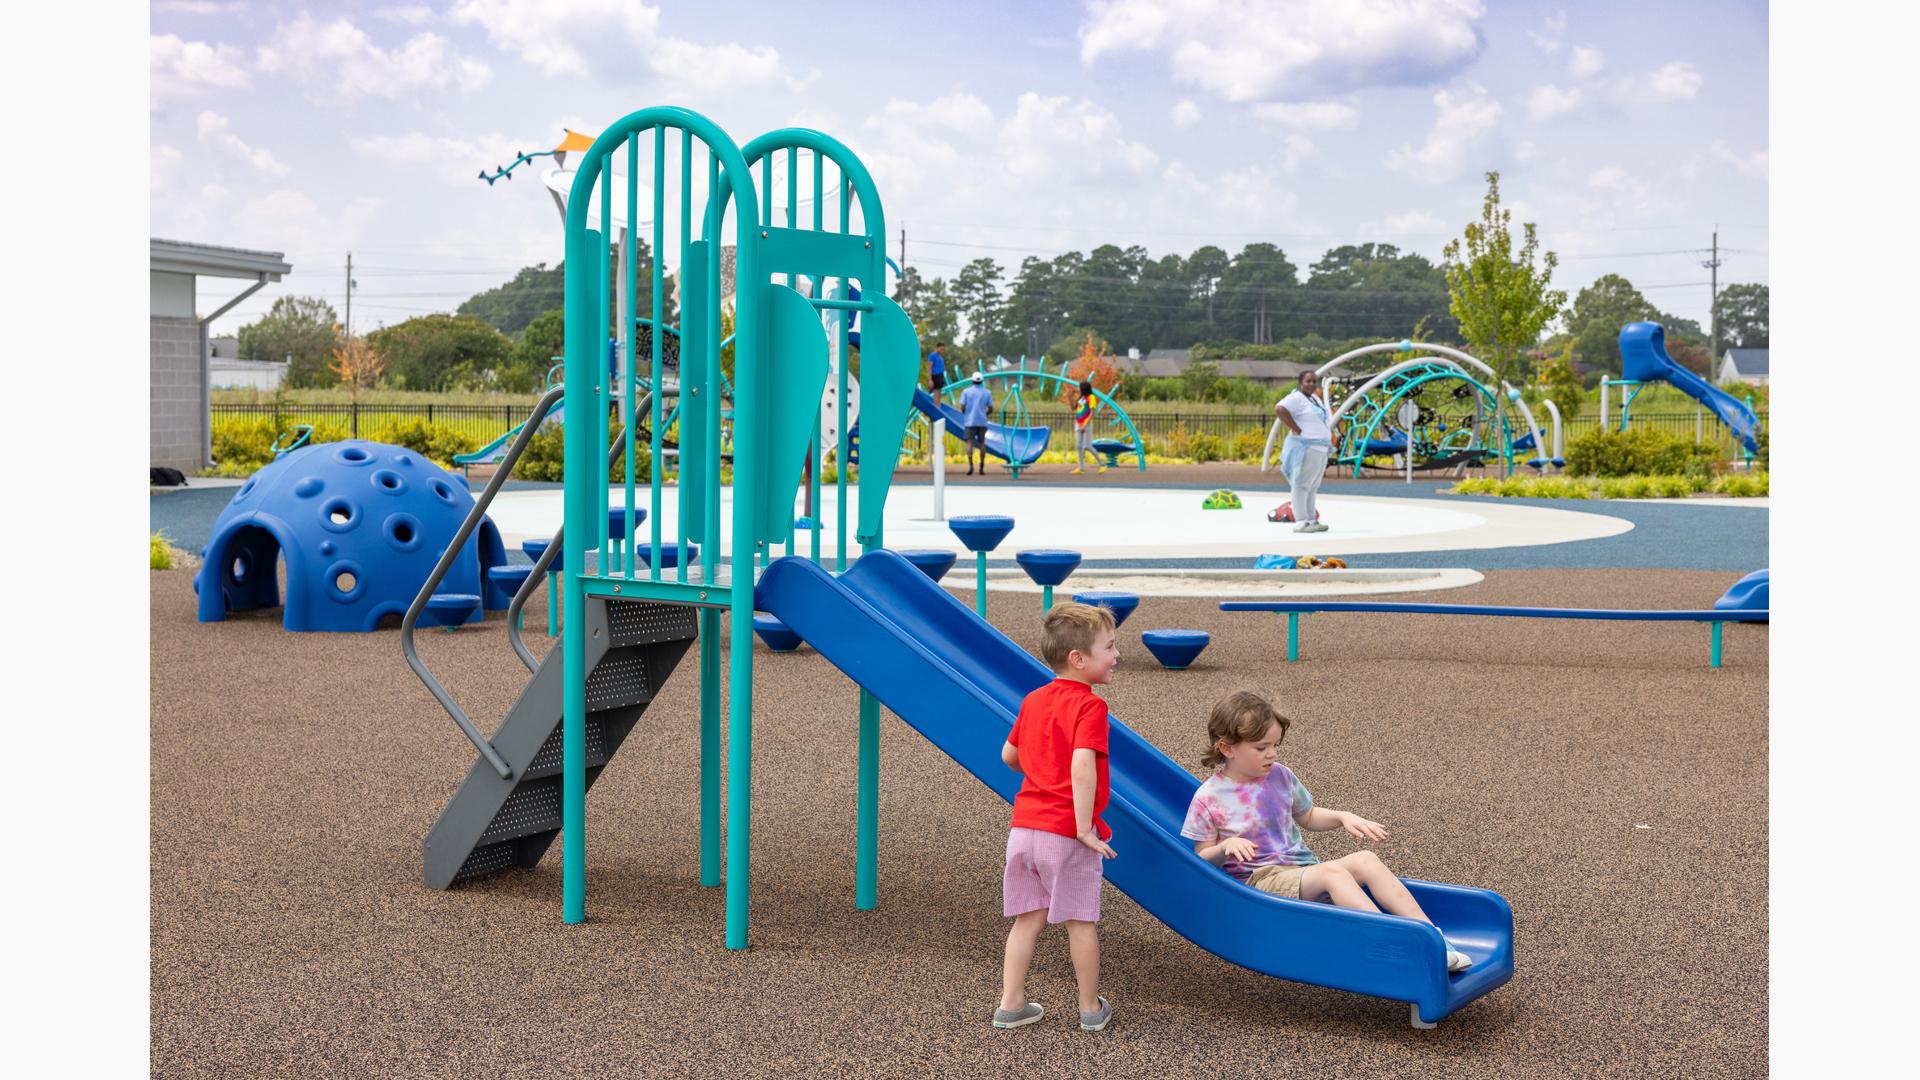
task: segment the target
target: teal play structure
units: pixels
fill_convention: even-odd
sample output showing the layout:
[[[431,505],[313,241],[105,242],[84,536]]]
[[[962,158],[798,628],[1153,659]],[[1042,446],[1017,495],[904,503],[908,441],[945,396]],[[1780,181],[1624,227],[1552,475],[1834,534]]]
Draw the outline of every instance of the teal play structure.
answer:
[[[465,714],[412,648],[413,621],[452,560],[445,557],[419,593],[401,635],[407,659],[479,755],[424,842],[424,879],[434,889],[516,866],[533,867],[559,838],[563,921],[586,919],[585,793],[640,721],[665,729],[674,718],[647,714],[660,686],[695,643],[699,643],[698,757],[700,882],[725,888],[725,945],[747,947],[753,814],[755,610],[774,616],[858,685],[854,907],[877,907],[880,702],[1005,799],[1021,782],[997,757],[1023,696],[1052,677],[1040,663],[883,544],[882,514],[912,412],[922,353],[911,320],[889,297],[829,286],[884,281],[886,232],[883,208],[868,170],[840,142],[814,130],[783,128],[738,147],[716,124],[686,109],[655,106],[628,115],[592,141],[572,178],[566,210],[566,364],[564,384],[543,396],[448,550],[457,549],[482,516],[547,412],[565,400],[565,521],[512,598],[504,629],[531,680],[491,737]],[[1503,899],[1483,890],[1415,882],[1423,905],[1476,967],[1450,977],[1440,930],[1419,922],[1272,897],[1241,885],[1198,857],[1178,832],[1196,778],[1115,721],[1109,821],[1126,856],[1110,865],[1110,880],[1185,937],[1252,971],[1411,1002],[1415,1025],[1428,1026],[1512,976],[1512,917]],[[809,505],[820,506],[824,429],[833,428],[833,453],[848,461],[853,433],[848,418],[847,322],[823,312],[860,313],[862,458],[855,492],[842,468],[834,484],[841,533],[828,553],[813,520],[811,552],[800,553],[795,502],[804,476]],[[651,296],[651,325],[662,325],[664,265],[678,248],[681,364],[670,390],[658,335],[651,335],[649,364],[616,389],[601,356],[610,320],[631,357],[642,299]],[[655,262],[645,283],[627,259],[611,281],[610,234],[593,227],[593,207],[626,206],[625,221],[641,221],[640,192],[649,193]],[[562,642],[540,661],[520,642],[515,615],[557,560],[562,584]],[[723,474],[721,301],[735,313],[730,484]],[[667,396],[679,398],[676,482],[664,483]],[[647,477],[636,477],[637,430],[646,429],[652,452]],[[722,661],[726,666],[725,836],[722,826]],[[736,267],[729,299],[719,257],[730,238]],[[799,185],[810,173],[813,199],[804,221]],[[610,529],[609,503],[624,493],[618,516],[625,528]],[[784,166],[785,201],[776,207],[776,164]],[[698,560],[663,557],[698,547]],[[857,557],[849,562],[849,508]],[[663,224],[679,220],[671,247]]]
[[[1031,465],[1047,450],[1052,433],[1049,427],[1031,423],[1025,398],[1026,380],[1033,379],[1043,388],[1076,387],[1079,381],[1065,376],[1066,362],[1058,373],[1046,371],[1043,359],[1037,369],[1027,369],[1025,356],[1009,369],[1004,358],[995,359],[1000,369],[983,373],[983,383],[993,390],[995,382],[1008,384],[999,397],[1000,423],[989,423],[985,442],[987,453],[1006,462],[1017,477],[1019,470]],[[1146,469],[1145,443],[1125,409],[1114,398],[1096,388],[1093,394],[1099,407],[1096,417],[1105,414],[1111,427],[1126,429],[1127,440],[1097,439],[1095,449],[1116,464],[1119,456],[1133,454],[1141,471]],[[947,436],[964,442],[965,430],[959,410],[945,399],[957,397],[971,381],[959,377],[946,386],[939,401],[923,390],[916,393],[913,406],[928,420],[945,419]]]
[[[1334,424],[1343,424],[1329,468],[1344,467],[1359,477],[1369,458],[1412,454],[1417,469],[1456,468],[1498,459],[1505,475],[1511,475],[1517,459],[1541,469],[1559,462],[1545,455],[1546,442],[1521,394],[1509,384],[1490,385],[1496,376],[1490,367],[1465,352],[1446,346],[1402,340],[1365,346],[1340,355],[1317,369]],[[1405,357],[1376,372],[1349,375],[1343,370],[1352,361],[1383,352]],[[1266,470],[1281,428],[1277,418],[1271,429],[1262,468]],[[1401,407],[1412,402],[1418,413],[1411,426],[1400,423]]]
[[[1623,388],[1619,430],[1627,430],[1632,401],[1644,386],[1654,382],[1664,382],[1674,386],[1709,409],[1741,443],[1750,458],[1758,454],[1759,418],[1749,406],[1674,361],[1665,349],[1663,325],[1643,320],[1622,327],[1618,340],[1622,361],[1622,378],[1606,381],[1602,386]],[[1603,396],[1602,419],[1606,424],[1608,410]]]

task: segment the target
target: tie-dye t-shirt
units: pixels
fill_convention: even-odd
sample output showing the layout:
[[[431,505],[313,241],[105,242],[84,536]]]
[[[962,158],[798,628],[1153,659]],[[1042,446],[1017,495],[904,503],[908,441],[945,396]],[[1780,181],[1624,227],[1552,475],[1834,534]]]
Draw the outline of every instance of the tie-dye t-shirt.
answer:
[[[1219,771],[1202,783],[1194,794],[1180,835],[1209,845],[1230,838],[1244,838],[1256,845],[1256,853],[1250,860],[1227,859],[1221,867],[1235,877],[1244,880],[1257,868],[1270,865],[1312,865],[1320,862],[1304,841],[1295,816],[1306,814],[1314,805],[1309,791],[1285,765],[1277,763],[1263,780],[1247,783],[1236,782]]]

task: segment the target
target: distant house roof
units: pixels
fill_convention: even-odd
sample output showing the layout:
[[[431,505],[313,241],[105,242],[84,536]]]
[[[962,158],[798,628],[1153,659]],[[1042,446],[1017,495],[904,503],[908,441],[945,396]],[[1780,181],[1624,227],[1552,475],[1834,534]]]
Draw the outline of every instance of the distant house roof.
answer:
[[[266,274],[268,280],[277,282],[293,269],[281,253],[150,238],[150,268],[154,271],[184,273],[206,276],[254,279]]]
[[[1730,361],[1742,376],[1769,376],[1769,348],[1729,348],[1723,354],[1723,363]]]

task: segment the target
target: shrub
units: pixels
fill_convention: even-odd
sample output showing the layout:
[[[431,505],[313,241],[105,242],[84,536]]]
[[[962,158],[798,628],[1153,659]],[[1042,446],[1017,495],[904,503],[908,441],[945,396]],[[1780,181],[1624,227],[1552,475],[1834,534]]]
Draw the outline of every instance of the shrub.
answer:
[[[558,482],[564,480],[565,456],[564,426],[555,424],[545,426],[533,436],[515,467],[514,476],[519,479]],[[637,440],[634,449],[634,473],[636,481],[651,480],[650,445]],[[623,437],[624,425],[611,425],[609,446]],[[617,475],[624,477],[624,465],[616,465]]]
[[[1760,497],[1769,495],[1769,475],[1766,471],[1746,474],[1732,473],[1717,478],[1709,489],[1717,494],[1735,497]]]
[[[1196,463],[1206,463],[1221,460],[1225,455],[1221,439],[1214,434],[1202,432],[1190,437],[1187,444],[1187,456]]]
[[[1253,463],[1259,463],[1266,446],[1266,432],[1256,429],[1249,429],[1236,434],[1231,441],[1228,448],[1231,457],[1235,460]]]
[[[1592,431],[1575,438],[1567,447],[1567,467],[1569,473],[1582,476],[1619,477],[1638,475],[1684,475],[1691,469],[1704,477],[1711,476],[1711,465],[1718,455],[1712,447],[1696,444],[1687,438],[1666,434],[1649,426],[1625,431]],[[1698,467],[1690,464],[1696,461],[1702,462]]]
[[[163,533],[154,531],[150,536],[150,570],[172,570],[174,565],[171,546]]]
[[[248,477],[275,459],[271,448],[284,432],[271,419],[263,417],[215,419],[211,426],[213,456],[217,464],[206,474],[229,477]],[[309,443],[341,441],[350,437],[345,428],[323,421],[313,425]],[[288,424],[285,429],[290,431],[294,425]]]
[[[477,441],[466,433],[445,425],[431,423],[417,417],[394,421],[371,436],[375,441],[401,446],[415,451],[446,468],[453,467],[453,456],[468,453],[477,448]]]

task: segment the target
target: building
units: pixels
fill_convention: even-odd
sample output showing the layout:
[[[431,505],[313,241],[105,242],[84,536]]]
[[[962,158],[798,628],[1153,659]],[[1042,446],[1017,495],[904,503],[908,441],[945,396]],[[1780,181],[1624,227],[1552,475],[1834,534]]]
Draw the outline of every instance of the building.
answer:
[[[1730,348],[1724,351],[1716,375],[1716,382],[1723,384],[1736,381],[1752,385],[1766,385],[1769,380],[1769,348]]]
[[[172,467],[193,475],[211,464],[209,391],[213,383],[211,371],[212,353],[208,332],[211,322],[269,283],[280,281],[292,268],[281,253],[216,246],[150,238],[150,465]],[[250,280],[255,283],[208,315],[197,314],[197,279],[202,276]]]

